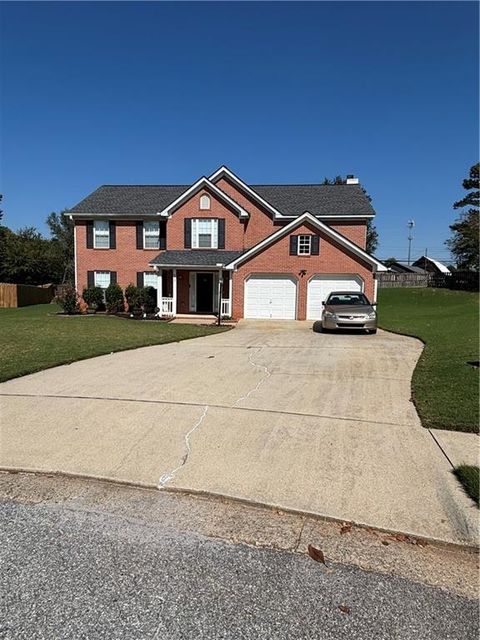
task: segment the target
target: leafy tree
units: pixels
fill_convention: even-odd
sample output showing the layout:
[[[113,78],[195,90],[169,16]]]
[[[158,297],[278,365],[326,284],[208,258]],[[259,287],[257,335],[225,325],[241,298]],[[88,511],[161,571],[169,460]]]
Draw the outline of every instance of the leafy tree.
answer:
[[[469,177],[463,180],[463,186],[468,192],[462,199],[454,203],[454,209],[462,209],[469,207],[467,211],[463,211],[460,216],[450,227],[453,236],[445,243],[455,257],[456,264],[458,269],[473,270],[479,271],[479,217],[480,195],[480,183],[479,179],[480,169],[480,162],[470,167]]]
[[[62,212],[60,214],[53,212],[47,217],[46,222],[50,230],[52,241],[56,245],[55,247],[63,264],[63,273],[60,281],[62,284],[66,282],[72,283],[74,279],[74,226],[72,220]]]
[[[390,268],[393,265],[397,263],[397,262],[396,258],[392,257],[389,257],[383,261],[384,265]]]
[[[0,223],[3,218],[3,211],[4,210],[0,209]],[[1,193],[0,196],[0,205],[3,199],[3,195]]]
[[[34,284],[43,284],[60,281],[63,270],[58,252],[50,240],[45,239],[34,227],[28,227],[21,229],[16,233],[5,227],[0,227],[0,281],[13,283]]]

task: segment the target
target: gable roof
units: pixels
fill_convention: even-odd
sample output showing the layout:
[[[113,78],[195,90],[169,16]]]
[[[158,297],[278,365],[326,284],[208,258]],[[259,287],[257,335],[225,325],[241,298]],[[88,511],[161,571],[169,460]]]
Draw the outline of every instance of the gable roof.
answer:
[[[347,238],[313,216],[309,212],[305,212],[303,215],[293,220],[288,224],[269,236],[228,264],[226,268],[234,268],[238,265],[266,248],[280,238],[289,234],[296,228],[306,222],[314,226],[339,244],[365,261],[373,266],[375,271],[389,271],[383,263],[373,256],[369,254]]]
[[[247,185],[225,167],[222,167],[209,178],[203,177],[192,185],[103,185],[67,211],[67,215],[108,216],[130,217],[135,216],[155,216],[160,212],[168,212],[179,202],[203,186],[211,190],[230,204],[242,215],[248,214],[235,200],[214,184],[224,175],[236,183],[238,187],[255,199],[271,213],[275,219],[281,219],[298,217],[307,211],[311,214],[323,218],[366,218],[375,216],[375,211],[359,184],[339,185],[301,184],[281,185]]]
[[[412,264],[419,267],[423,266],[425,269],[425,263],[430,262],[440,273],[449,274],[451,273],[447,266],[440,262],[434,259],[427,256],[422,256]]]

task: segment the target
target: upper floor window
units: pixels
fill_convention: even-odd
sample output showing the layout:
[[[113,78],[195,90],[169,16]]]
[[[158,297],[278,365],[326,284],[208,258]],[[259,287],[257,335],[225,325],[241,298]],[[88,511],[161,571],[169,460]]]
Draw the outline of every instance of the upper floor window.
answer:
[[[218,248],[218,219],[192,219],[192,248]]]
[[[200,198],[200,210],[210,210],[211,206],[211,201],[209,196],[205,194],[202,194]]]
[[[94,248],[110,248],[110,226],[108,221],[102,220],[95,220],[93,224]]]
[[[298,235],[298,255],[311,255],[311,247],[312,235]]]
[[[158,221],[145,221],[143,224],[143,245],[145,249],[159,249],[160,225]]]

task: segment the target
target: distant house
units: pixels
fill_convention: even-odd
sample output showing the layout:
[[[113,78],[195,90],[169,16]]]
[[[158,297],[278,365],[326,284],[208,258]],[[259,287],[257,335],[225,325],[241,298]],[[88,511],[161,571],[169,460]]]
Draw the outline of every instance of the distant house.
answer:
[[[389,270],[394,273],[407,273],[420,274],[424,275],[426,272],[423,268],[413,265],[408,265],[408,263],[404,261],[397,261],[389,265]]]
[[[413,267],[417,267],[421,269],[430,273],[447,275],[451,273],[447,266],[442,263],[427,256],[422,256],[412,264]]]

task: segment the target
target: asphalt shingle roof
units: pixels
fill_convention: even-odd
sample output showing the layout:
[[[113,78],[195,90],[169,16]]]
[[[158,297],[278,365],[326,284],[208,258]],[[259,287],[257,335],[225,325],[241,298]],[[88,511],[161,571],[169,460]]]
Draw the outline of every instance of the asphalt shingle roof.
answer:
[[[254,191],[284,215],[298,216],[307,211],[316,216],[328,215],[349,216],[374,215],[374,211],[368,199],[363,192],[361,185],[310,185],[251,185]],[[192,185],[103,185],[76,205],[70,209],[70,213],[82,213],[92,215],[153,215],[162,210],[188,189]]]
[[[151,261],[150,264],[157,265],[173,265],[196,266],[208,266],[215,267],[217,263],[227,264],[239,257],[244,252],[240,251],[206,250],[204,249],[197,249],[195,250],[167,250],[162,252]]]

